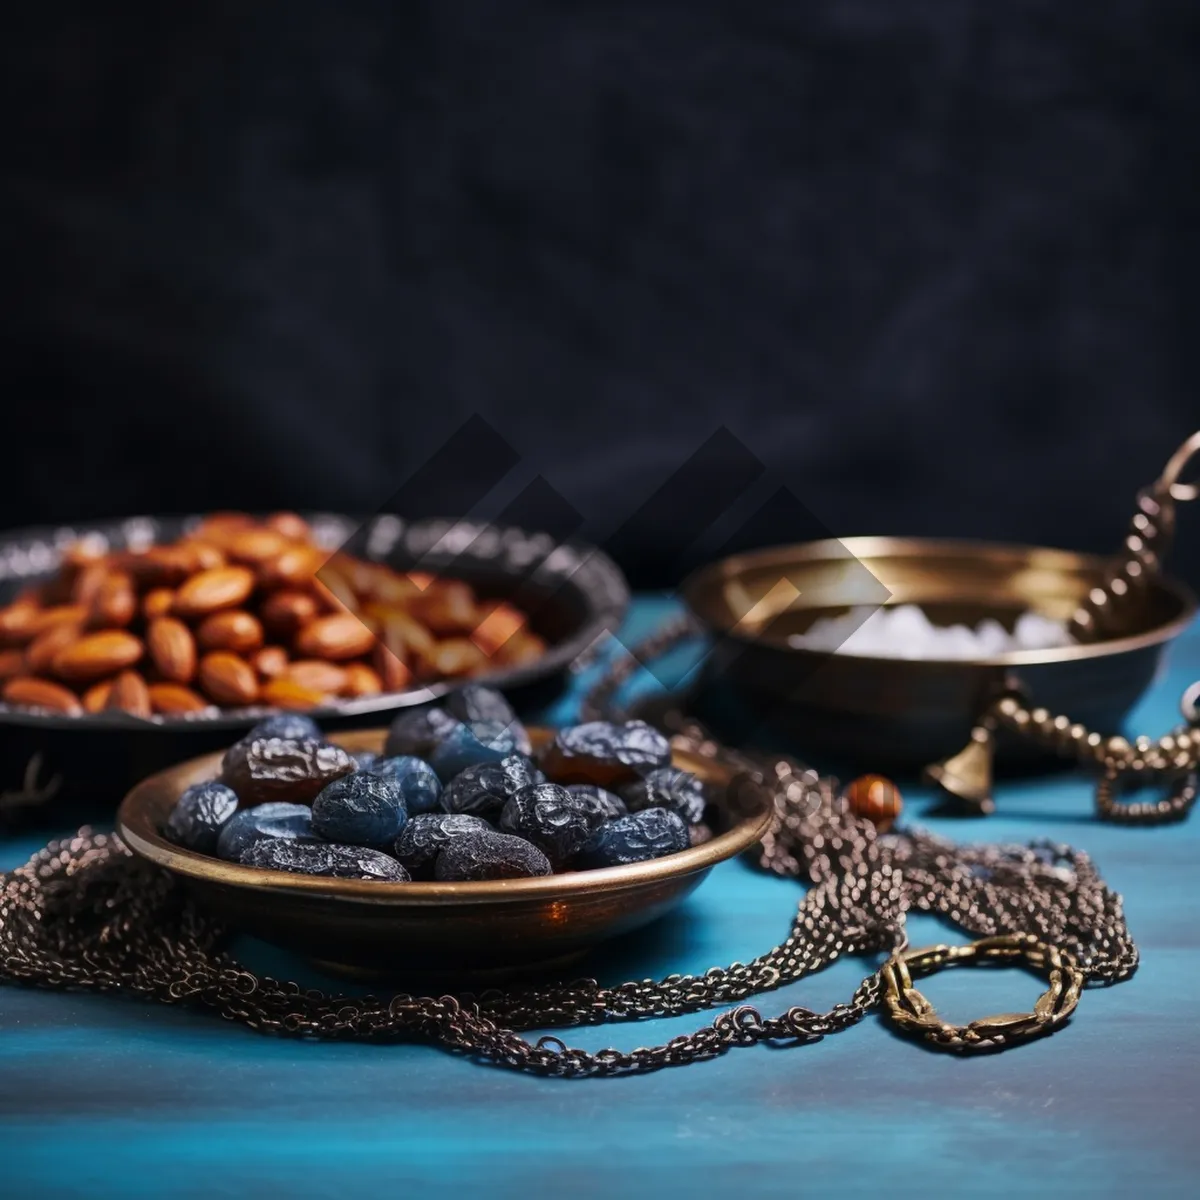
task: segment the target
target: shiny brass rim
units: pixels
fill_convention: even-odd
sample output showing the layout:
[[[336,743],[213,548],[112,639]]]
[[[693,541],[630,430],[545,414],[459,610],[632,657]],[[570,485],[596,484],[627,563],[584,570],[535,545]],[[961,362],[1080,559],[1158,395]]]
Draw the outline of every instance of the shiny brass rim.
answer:
[[[1011,560],[1013,565],[1074,574],[1082,570],[1099,574],[1110,564],[1109,558],[1053,548],[963,540],[908,539],[878,536],[860,536],[765,548],[725,558],[698,570],[685,581],[680,591],[691,612],[711,631],[747,644],[764,644],[752,632],[728,628],[713,620],[703,600],[706,589],[766,567],[778,567],[782,576],[788,565],[854,557],[870,572],[872,558],[905,558],[916,560],[955,556],[965,560],[972,555],[995,561]],[[1174,578],[1162,576],[1155,583],[1174,597],[1182,610],[1178,617],[1138,634],[1047,650],[1026,650],[972,659],[899,659],[850,653],[833,656],[862,663],[901,664],[907,669],[918,670],[929,666],[1008,667],[1057,663],[1104,657],[1165,644],[1187,629],[1197,614],[1197,600],[1190,588]],[[824,652],[772,642],[771,647],[781,653],[807,657],[830,657]]]
[[[699,846],[646,862],[625,866],[531,878],[467,883],[393,883],[305,876],[230,863],[175,846],[158,833],[159,825],[185,787],[216,774],[222,757],[220,752],[192,759],[147,778],[131,790],[117,810],[117,831],[133,852],[175,874],[203,883],[370,903],[438,906],[572,897],[627,890],[705,870],[750,848],[766,834],[773,812],[767,791],[749,787],[741,790],[749,811],[730,829]],[[704,757],[676,750],[675,762],[712,782],[731,782],[732,774]],[[333,735],[329,739],[351,750],[380,750],[386,735],[384,730],[362,730]],[[531,730],[536,745],[550,736],[547,730]]]

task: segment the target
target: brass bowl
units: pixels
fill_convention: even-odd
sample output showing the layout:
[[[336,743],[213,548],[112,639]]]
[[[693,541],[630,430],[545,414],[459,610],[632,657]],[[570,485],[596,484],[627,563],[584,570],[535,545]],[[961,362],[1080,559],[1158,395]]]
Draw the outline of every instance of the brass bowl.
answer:
[[[961,541],[859,537],[767,549],[728,558],[700,570],[684,583],[683,598],[714,639],[691,705],[724,738],[789,749],[834,764],[902,769],[918,767],[961,750],[982,707],[1007,676],[1026,686],[1033,703],[1107,733],[1114,732],[1152,682],[1168,645],[1196,614],[1196,599],[1189,589],[1168,577],[1153,580],[1120,637],[1057,649],[1015,652],[974,660],[909,660],[813,650],[789,645],[788,636],[803,632],[818,618],[882,603],[920,605],[936,624],[973,623],[992,616],[1009,628],[1025,609],[1067,621],[1110,563],[1106,558],[1046,548]],[[1001,761],[1040,754],[1020,743],[1000,741]]]
[[[218,774],[222,754],[207,754],[152,776],[133,788],[119,806],[117,830],[133,852],[171,872],[191,891],[198,905],[234,929],[285,948],[340,974],[484,981],[565,965],[600,941],[645,925],[671,910],[703,880],[713,866],[744,851],[761,839],[772,816],[766,791],[752,786],[727,787],[726,804],[736,815],[710,842],[662,858],[627,866],[538,877],[471,883],[392,883],[312,877],[244,866],[185,850],[165,840],[159,831],[184,788]],[[719,786],[735,783],[728,771],[706,759],[676,752],[675,762]],[[332,739],[352,750],[381,750],[385,731],[367,730],[335,735]],[[545,730],[530,731],[536,746],[551,736]]]

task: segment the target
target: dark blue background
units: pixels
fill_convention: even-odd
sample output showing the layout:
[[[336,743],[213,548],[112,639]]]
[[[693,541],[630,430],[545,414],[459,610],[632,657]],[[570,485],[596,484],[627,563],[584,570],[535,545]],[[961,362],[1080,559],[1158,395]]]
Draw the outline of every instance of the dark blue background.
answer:
[[[1200,419],[1197,329],[1200,208],[1200,8],[1191,0],[812,0],[591,2],[465,0],[31,5],[6,37],[1,243],[10,298],[3,357],[8,478],[0,502],[2,524],[231,505],[373,509],[471,414],[482,413],[598,534],[621,521],[689,453],[724,424],[835,532],[974,534],[1105,549],[1123,532],[1133,494]],[[667,582],[680,568],[676,515],[690,506],[686,495],[623,540],[621,557],[639,582]],[[1179,565],[1200,575],[1200,531],[1184,526]],[[756,538],[799,536],[784,510]]]

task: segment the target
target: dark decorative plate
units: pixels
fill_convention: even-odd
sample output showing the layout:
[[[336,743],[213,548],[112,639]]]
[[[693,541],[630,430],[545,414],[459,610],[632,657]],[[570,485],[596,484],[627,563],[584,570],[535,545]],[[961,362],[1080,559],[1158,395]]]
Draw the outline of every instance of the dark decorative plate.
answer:
[[[518,596],[533,629],[547,641],[547,653],[527,664],[494,672],[480,680],[505,691],[520,709],[545,702],[562,689],[571,663],[606,631],[618,628],[630,596],[622,572],[603,552],[584,543],[558,542],[548,534],[459,520],[433,520],[410,523],[389,514],[363,520],[332,514],[305,514],[320,544],[399,568],[420,567],[469,581],[483,597]],[[139,719],[119,712],[70,716],[0,705],[0,823],[27,817],[108,816],[126,790],[143,777],[181,759],[222,748],[272,709],[261,707]],[[173,540],[201,517],[176,518],[136,517],[114,522],[18,531],[0,539],[0,603],[6,603],[23,585],[54,573],[65,548],[84,537],[101,537],[114,549]],[[382,726],[395,710],[435,699],[461,685],[459,681],[445,681],[382,695],[344,700],[310,713],[326,729],[344,728],[375,716]]]
[[[175,875],[205,910],[235,929],[293,951],[337,973],[364,976],[406,976],[413,987],[485,986],[532,970],[561,970],[597,942],[647,924],[671,910],[703,880],[713,866],[747,850],[764,836],[773,816],[770,793],[733,774],[724,764],[675,748],[674,761],[723,791],[724,822],[709,842],[653,860],[603,869],[566,872],[549,876],[462,883],[391,883],[306,876],[245,866],[198,854],[166,841],[160,830],[183,789],[218,772],[220,756],[212,755],[175,766],[141,782],[121,803],[116,827],[132,851]],[[383,736],[378,730],[341,733],[334,738],[351,750],[380,750]],[[536,748],[551,735],[536,727],[529,732]]]

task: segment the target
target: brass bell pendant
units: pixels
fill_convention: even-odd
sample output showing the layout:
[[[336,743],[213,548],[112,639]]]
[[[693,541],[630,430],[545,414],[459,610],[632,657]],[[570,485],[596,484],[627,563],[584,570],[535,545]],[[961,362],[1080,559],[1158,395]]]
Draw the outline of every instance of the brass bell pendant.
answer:
[[[992,794],[994,746],[993,727],[988,723],[983,723],[972,729],[971,740],[963,750],[951,757],[925,767],[924,778],[939,787],[963,806],[965,815],[982,816],[991,814],[995,807]]]

